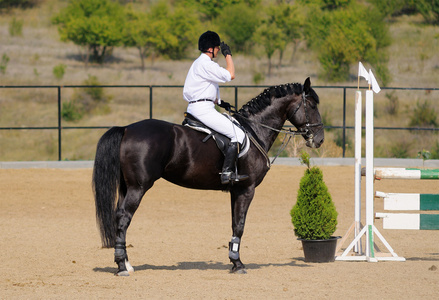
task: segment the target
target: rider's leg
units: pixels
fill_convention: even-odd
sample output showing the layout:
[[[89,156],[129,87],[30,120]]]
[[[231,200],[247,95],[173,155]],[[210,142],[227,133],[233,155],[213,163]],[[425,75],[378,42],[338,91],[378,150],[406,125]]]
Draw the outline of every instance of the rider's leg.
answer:
[[[239,143],[243,143],[245,136],[243,131],[222,114],[215,110],[213,103],[207,102],[199,102],[201,103],[191,104],[188,107],[188,111],[207,126],[215,131],[220,133],[230,138],[231,142],[226,152],[221,175],[221,180],[222,184],[227,184],[236,181],[241,181],[247,179],[248,175],[241,175],[235,174],[236,165],[239,148]]]
[[[224,184],[232,183],[235,181],[242,181],[248,178],[248,176],[246,175],[241,175],[235,174],[236,162],[237,157],[239,148],[238,142],[231,142],[228,147],[225,157],[222,170],[221,177],[221,183]]]
[[[238,142],[242,144],[245,138],[245,133],[238,127],[231,122],[227,117],[215,110],[214,104],[211,102],[201,102],[197,103],[188,105],[187,111],[207,126],[215,131],[224,135],[231,139],[231,142]]]

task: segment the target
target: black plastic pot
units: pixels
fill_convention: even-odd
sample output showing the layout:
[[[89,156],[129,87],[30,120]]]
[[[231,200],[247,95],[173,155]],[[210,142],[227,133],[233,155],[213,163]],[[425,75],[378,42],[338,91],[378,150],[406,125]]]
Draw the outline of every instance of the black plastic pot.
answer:
[[[338,236],[334,236],[329,239],[325,240],[313,240],[297,239],[303,242],[302,243],[305,258],[305,262],[317,263],[321,263],[332,262],[335,260],[335,256],[337,240],[342,237]]]

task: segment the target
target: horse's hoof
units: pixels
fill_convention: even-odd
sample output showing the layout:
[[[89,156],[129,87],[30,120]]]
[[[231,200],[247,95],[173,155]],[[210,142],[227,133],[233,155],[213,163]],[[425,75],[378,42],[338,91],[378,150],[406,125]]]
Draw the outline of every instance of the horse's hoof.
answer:
[[[134,273],[134,269],[131,265],[128,260],[125,260],[125,266],[129,274],[130,274]]]
[[[247,274],[247,272],[245,268],[242,268],[238,269],[232,268],[231,273],[236,274]]]
[[[127,277],[125,276],[130,276],[130,273],[127,271],[122,271],[115,274],[117,276],[122,276]]]

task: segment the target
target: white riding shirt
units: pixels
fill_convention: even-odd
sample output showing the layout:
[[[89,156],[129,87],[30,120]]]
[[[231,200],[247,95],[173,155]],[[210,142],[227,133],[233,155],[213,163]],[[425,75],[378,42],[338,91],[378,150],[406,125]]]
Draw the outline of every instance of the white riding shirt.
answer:
[[[220,66],[207,55],[202,53],[192,64],[188,72],[185,82],[183,92],[183,98],[188,102],[207,99],[212,101],[201,101],[188,104],[187,111],[198,119],[210,128],[229,137],[232,142],[238,142],[243,143],[245,136],[244,132],[238,127],[233,124],[230,120],[215,109],[215,100],[219,103],[221,101],[218,83],[223,83],[231,81],[231,75],[228,70]]]

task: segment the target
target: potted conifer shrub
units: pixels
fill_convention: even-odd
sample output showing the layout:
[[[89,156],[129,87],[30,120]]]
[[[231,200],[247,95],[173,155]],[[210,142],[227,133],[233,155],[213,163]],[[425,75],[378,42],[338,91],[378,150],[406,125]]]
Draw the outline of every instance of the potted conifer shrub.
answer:
[[[337,212],[331,196],[323,179],[323,174],[320,168],[316,167],[310,167],[310,156],[306,152],[302,151],[300,159],[301,163],[307,166],[305,173],[301,179],[296,203],[290,212],[295,234],[302,243],[305,258],[305,262],[331,262],[335,260],[335,253],[338,237],[332,236],[336,229],[337,223]]]

